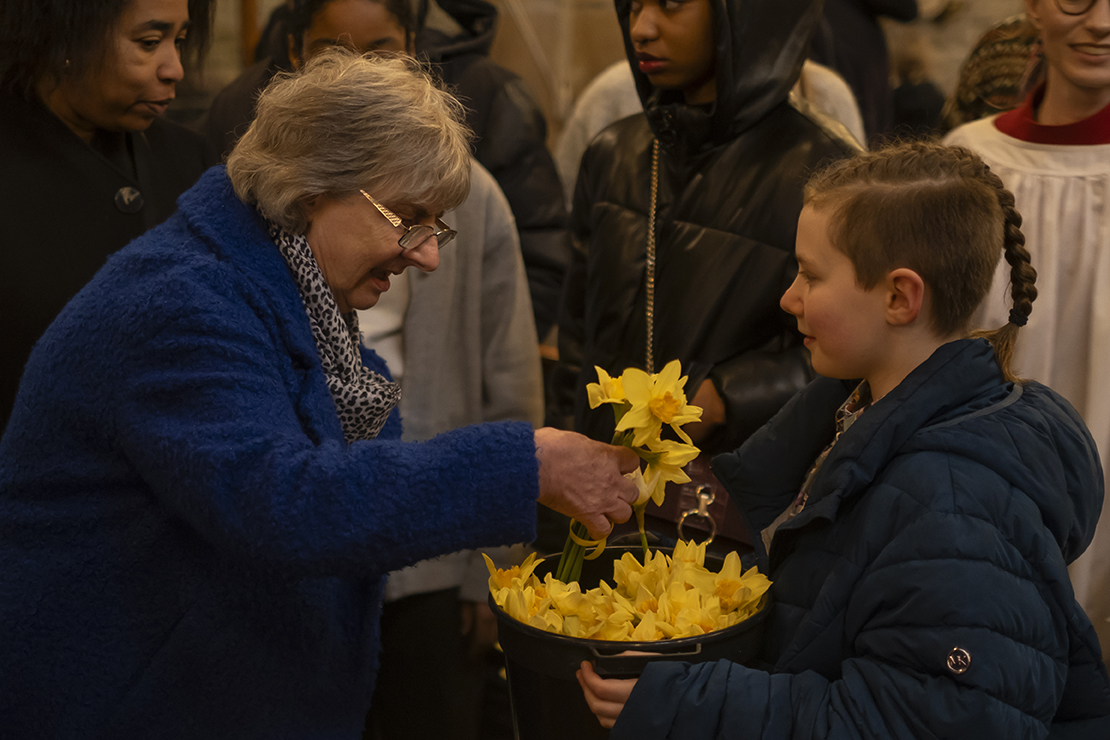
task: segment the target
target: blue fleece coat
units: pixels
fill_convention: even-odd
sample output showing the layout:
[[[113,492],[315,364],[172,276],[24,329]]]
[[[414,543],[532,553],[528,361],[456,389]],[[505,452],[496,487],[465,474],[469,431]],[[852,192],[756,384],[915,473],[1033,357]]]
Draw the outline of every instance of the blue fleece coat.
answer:
[[[882,738],[969,738],[983,740],[1056,737],[1110,739],[1110,686],[1092,626],[1075,601],[1065,567],[1089,545],[1101,506],[1104,486],[1095,444],[1076,411],[1058,395],[1035,382],[1019,387],[1004,382],[986,340],[963,340],[944,345],[841,435],[815,480],[805,509],[776,532],[768,558],[775,605],[763,654],[768,671],[724,663],[651,665],[644,673],[611,734],[613,740],[732,738],[751,740]],[[812,462],[833,437],[835,412],[852,388],[838,380],[817,379],[736,452],[714,459],[714,468],[756,533],[768,525],[795,497]],[[970,655],[970,665],[961,670],[958,648]]]
[[[62,313],[33,351],[0,451],[0,738],[359,738],[373,688],[383,573],[453,550],[533,539],[539,478],[531,425],[511,422],[464,428],[422,444],[396,442],[401,427],[395,416],[377,441],[345,443],[298,290],[255,211],[237,200],[222,167],[211,170],[181,198],[176,216],[119,252]],[[383,373],[385,364],[368,352],[365,363]]]

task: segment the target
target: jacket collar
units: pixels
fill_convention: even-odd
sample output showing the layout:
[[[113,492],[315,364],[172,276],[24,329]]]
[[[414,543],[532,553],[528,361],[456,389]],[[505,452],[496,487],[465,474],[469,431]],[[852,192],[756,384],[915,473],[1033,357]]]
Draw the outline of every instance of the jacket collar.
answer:
[[[236,194],[222,164],[208,170],[191,189],[185,192],[178,200],[180,212],[192,231],[208,244],[218,259],[231,263],[262,295],[264,305],[257,305],[254,309],[274,314],[276,325],[283,341],[295,360],[307,367],[319,363],[318,354],[300,293],[278,248],[270,238],[264,221],[256,209],[240,200]]]
[[[925,427],[951,423],[971,414],[1003,402],[1011,402],[1011,385],[1005,382],[995,361],[992,346],[985,339],[964,339],[943,345],[911,373],[892,391],[874,403],[838,441],[815,480],[810,506],[829,500],[822,509],[831,519],[843,498],[869,486],[911,437]]]
[[[992,346],[985,339],[965,339],[942,345],[893,390],[866,410],[833,447],[814,481],[806,507],[781,530],[797,528],[816,518],[834,519],[842,501],[866,489],[914,434],[923,428],[952,423],[1014,399],[1011,394],[1022,392],[1004,381],[994,359]],[[791,401],[775,418],[735,452],[715,457],[712,467],[756,531],[766,527],[795,497],[811,464],[832,439],[834,414],[856,383],[819,378]]]

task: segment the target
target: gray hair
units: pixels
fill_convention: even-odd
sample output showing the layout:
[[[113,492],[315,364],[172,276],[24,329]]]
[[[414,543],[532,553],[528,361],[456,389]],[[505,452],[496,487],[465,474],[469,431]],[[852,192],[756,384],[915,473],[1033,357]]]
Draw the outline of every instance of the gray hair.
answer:
[[[437,86],[417,62],[401,56],[360,56],[338,47],[316,54],[300,72],[278,76],[260,95],[255,120],[227,159],[227,171],[237,196],[291,233],[303,233],[307,227],[305,201],[317,195],[344,196],[364,189],[377,197],[416,206],[434,214],[462,204],[469,192],[471,134],[465,125],[462,104]]]

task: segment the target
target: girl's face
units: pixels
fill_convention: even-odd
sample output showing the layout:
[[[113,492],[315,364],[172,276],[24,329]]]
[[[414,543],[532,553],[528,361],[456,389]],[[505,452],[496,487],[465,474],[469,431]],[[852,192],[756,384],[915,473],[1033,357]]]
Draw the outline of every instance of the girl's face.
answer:
[[[43,90],[43,98],[48,107],[82,138],[89,142],[96,129],[121,132],[143,131],[163,112],[175,96],[175,84],[183,78],[180,50],[189,23],[187,0],[130,0],[108,39],[102,62],[98,69],[66,76],[55,88]]]
[[[830,242],[828,237],[829,215],[807,205],[799,218],[796,246],[799,273],[780,301],[781,308],[797,318],[799,331],[805,336],[805,345],[810,351],[814,370],[823,376],[842,379],[871,378],[888,363],[890,351],[886,330],[886,295],[879,285],[869,290],[861,286],[850,259]]]
[[[290,56],[298,67],[324,49],[338,45],[353,49],[359,53],[392,52],[413,54],[413,39],[406,32],[398,20],[383,3],[372,0],[332,0],[322,6],[312,19],[312,23],[301,40],[301,57],[297,58],[292,37],[290,37]]]
[[[1103,93],[1110,100],[1110,0],[1096,0],[1091,8],[1081,15],[1068,15],[1061,10],[1057,0],[1026,0],[1028,16],[1040,33],[1048,69],[1048,86],[1065,86],[1085,95]],[[1064,7],[1069,7],[1073,2],[1065,2]]]
[[[319,196],[308,206],[309,224],[305,237],[325,279],[332,291],[340,311],[363,310],[375,306],[382,292],[389,290],[391,277],[412,266],[427,272],[435,270],[439,263],[438,244],[435,237],[430,237],[418,246],[405,250],[397,242],[406,229],[396,227],[360,193],[343,197]],[[402,218],[405,226],[419,223],[435,226],[435,216],[409,204],[378,201]]]
[[[716,96],[715,73],[715,45],[710,0],[632,0],[629,19],[630,37],[639,62],[639,70],[647,75],[652,85],[659,88],[681,90],[688,104],[712,103]]]

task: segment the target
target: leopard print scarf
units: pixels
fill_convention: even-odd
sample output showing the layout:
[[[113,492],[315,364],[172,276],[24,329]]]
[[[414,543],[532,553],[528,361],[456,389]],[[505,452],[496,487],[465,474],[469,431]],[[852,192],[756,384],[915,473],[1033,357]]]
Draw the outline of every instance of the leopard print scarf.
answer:
[[[356,312],[341,314],[329,286],[326,282],[305,237],[288,233],[275,223],[267,221],[271,238],[278,247],[298,287],[311,327],[331,395],[336,405],[344,435],[348,443],[375,438],[381,430],[393,408],[399,403],[401,393],[399,385],[368,369],[362,363],[359,351],[359,333]]]

